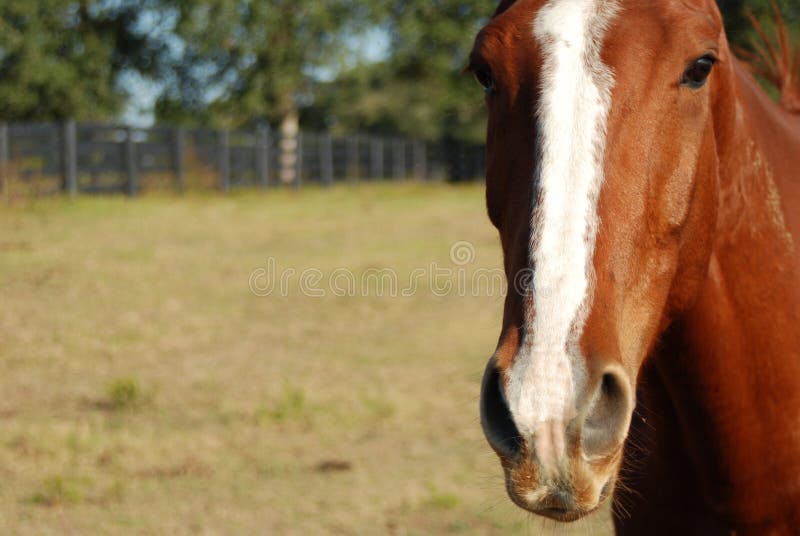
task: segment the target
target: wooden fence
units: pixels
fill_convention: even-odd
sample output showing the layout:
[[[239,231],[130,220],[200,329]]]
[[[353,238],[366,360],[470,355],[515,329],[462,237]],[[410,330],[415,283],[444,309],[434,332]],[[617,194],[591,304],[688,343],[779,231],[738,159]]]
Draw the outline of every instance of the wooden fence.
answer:
[[[0,123],[0,175],[5,189],[19,187],[41,194],[67,192],[71,194],[121,192],[134,196],[142,190],[171,189],[181,192],[192,189],[218,189],[224,191],[242,187],[272,187],[281,185],[279,169],[280,139],[266,128],[250,131],[229,131],[198,128],[166,127],[139,128],[117,125],[69,122],[63,123]],[[328,185],[344,181],[373,180],[438,179],[469,180],[483,177],[484,152],[482,147],[453,144],[433,144],[413,140],[362,135],[342,137],[304,132],[298,136],[294,180],[288,185],[297,188],[309,183]]]

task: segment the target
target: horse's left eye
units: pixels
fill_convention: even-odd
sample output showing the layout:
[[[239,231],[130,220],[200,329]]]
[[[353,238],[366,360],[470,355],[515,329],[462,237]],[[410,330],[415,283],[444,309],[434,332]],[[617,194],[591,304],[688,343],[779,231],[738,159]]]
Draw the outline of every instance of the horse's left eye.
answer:
[[[698,89],[704,86],[717,60],[713,56],[707,55],[698,59],[688,66],[683,75],[682,84],[694,89]]]

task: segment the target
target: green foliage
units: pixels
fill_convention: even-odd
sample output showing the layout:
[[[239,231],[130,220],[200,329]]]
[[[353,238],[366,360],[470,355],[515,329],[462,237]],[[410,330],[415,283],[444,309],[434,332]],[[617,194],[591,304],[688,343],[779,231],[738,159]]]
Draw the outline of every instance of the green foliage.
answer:
[[[434,2],[427,0],[396,0],[388,3],[388,22],[392,38],[391,70],[396,78],[389,86],[399,86],[405,90],[400,114],[402,131],[410,135],[419,131],[420,125],[427,124],[430,130],[421,134],[427,138],[452,138],[471,141],[482,140],[484,133],[485,114],[483,95],[470,76],[462,75],[461,71],[466,65],[476,32],[489,20],[496,3],[483,0],[445,0]]]
[[[748,47],[750,38],[754,35],[751,24],[746,14],[751,13],[761,20],[770,20],[774,18],[771,0],[717,0],[725,19],[726,29],[730,40],[735,46]],[[796,32],[800,32],[800,4],[795,0],[776,0],[782,14],[790,28]]]
[[[0,5],[0,119],[9,120],[111,119],[119,112],[127,97],[127,92],[119,82],[122,75],[129,72],[152,73],[156,71],[159,46],[148,34],[142,33],[140,26],[142,17],[149,12],[157,0],[121,0],[114,2],[99,0],[4,0]]]
[[[185,0],[177,2],[179,15],[175,33],[181,41],[182,54],[174,60],[173,81],[157,104],[157,116],[162,119],[184,122],[199,122],[235,127],[258,121],[279,122],[311,98],[309,92],[313,74],[342,60],[338,55],[345,37],[357,31],[368,11],[363,0],[330,0],[323,2],[298,2],[294,0]]]
[[[318,105],[328,111],[328,123],[343,131],[363,131],[400,133],[407,136],[433,140],[452,138],[463,141],[479,141],[483,139],[485,128],[485,110],[482,93],[469,76],[462,75],[476,33],[489,18],[494,9],[494,2],[485,0],[397,0],[385,3],[376,15],[380,24],[390,34],[391,44],[388,59],[376,65],[362,65],[346,73],[319,91]]]
[[[757,33],[749,17],[750,14],[760,21],[770,37],[777,37],[773,33],[775,14],[772,0],[717,0],[724,16],[728,38],[735,53],[752,53],[764,48],[763,40]],[[793,42],[800,43],[800,4],[795,0],[774,0],[778,7],[790,34],[794,37]],[[776,100],[780,100],[780,89],[757,76],[763,87],[770,96]]]
[[[482,94],[469,77],[460,74],[477,31],[489,18],[499,0],[153,0],[4,0],[0,5],[0,120],[108,120],[118,116],[127,100],[140,89],[133,79],[151,80],[160,94],[155,108],[157,121],[236,127],[268,122],[274,125],[299,113],[304,127],[342,132],[365,131],[440,140],[478,142],[484,137],[485,114]],[[753,34],[746,12],[765,20],[772,17],[770,0],[719,0],[732,45],[745,48]],[[389,43],[386,58],[370,65],[358,60],[366,35],[387,35]],[[795,0],[777,0],[792,32],[800,37],[800,4]]]

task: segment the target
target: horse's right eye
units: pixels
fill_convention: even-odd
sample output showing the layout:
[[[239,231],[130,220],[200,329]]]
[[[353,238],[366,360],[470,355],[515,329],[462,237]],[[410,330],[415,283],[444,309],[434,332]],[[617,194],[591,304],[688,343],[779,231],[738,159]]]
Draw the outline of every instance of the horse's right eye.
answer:
[[[487,70],[483,68],[477,67],[473,67],[472,71],[474,76],[476,80],[483,88],[486,93],[489,94],[493,91],[495,86],[493,78],[491,73]]]

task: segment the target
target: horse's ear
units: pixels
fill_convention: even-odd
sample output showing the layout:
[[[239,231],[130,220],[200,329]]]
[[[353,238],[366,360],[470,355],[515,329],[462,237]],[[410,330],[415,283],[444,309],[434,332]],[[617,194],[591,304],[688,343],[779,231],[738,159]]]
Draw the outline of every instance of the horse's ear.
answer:
[[[493,16],[494,17],[498,16],[512,6],[517,0],[501,0],[501,1],[494,13]]]

